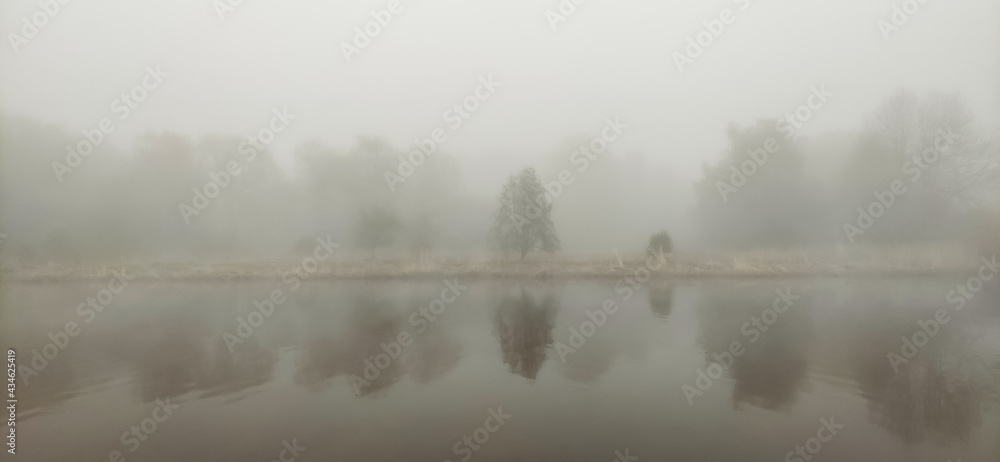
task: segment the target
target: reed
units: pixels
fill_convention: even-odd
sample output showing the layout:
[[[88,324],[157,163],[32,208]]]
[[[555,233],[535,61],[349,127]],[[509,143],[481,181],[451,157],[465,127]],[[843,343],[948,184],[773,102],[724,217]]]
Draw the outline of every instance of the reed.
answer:
[[[943,244],[883,248],[761,249],[730,254],[718,253],[676,253],[665,257],[665,263],[651,273],[658,278],[846,276],[942,274],[974,270],[978,264],[978,255],[957,244]],[[615,253],[604,255],[572,256],[539,256],[521,261],[508,260],[481,255],[458,258],[429,258],[365,260],[346,260],[322,263],[308,276],[309,280],[398,279],[421,279],[457,276],[473,279],[623,278],[645,265],[645,257],[639,254],[625,255]],[[277,280],[300,264],[301,260],[266,260],[268,261],[207,263],[202,262],[107,264],[88,266],[69,266],[57,264],[7,267],[0,272],[0,280],[26,282],[56,282],[102,280],[112,278],[115,271],[122,271],[139,281],[180,281],[191,282]]]

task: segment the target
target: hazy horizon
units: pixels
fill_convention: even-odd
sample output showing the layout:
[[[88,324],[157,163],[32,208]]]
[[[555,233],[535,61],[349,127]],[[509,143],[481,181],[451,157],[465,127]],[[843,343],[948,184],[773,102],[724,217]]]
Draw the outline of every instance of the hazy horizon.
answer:
[[[492,75],[503,85],[440,149],[457,159],[469,184],[489,184],[488,193],[511,172],[554,152],[571,136],[593,137],[605,117],[619,116],[630,123],[629,135],[615,145],[615,153],[639,152],[689,182],[700,178],[702,163],[718,160],[725,146],[725,128],[731,123],[749,125],[760,119],[779,117],[803,103],[813,85],[824,85],[837,96],[801,130],[802,136],[857,130],[880,101],[899,90],[960,92],[982,126],[1000,125],[1000,56],[992,44],[1000,43],[1000,30],[994,27],[1000,6],[992,1],[929,2],[886,40],[879,32],[878,20],[891,18],[893,1],[806,5],[789,1],[751,2],[744,12],[739,2],[585,2],[553,31],[545,15],[561,2],[400,2],[402,9],[368,47],[347,62],[341,49],[386,1],[274,4],[248,0],[219,16],[212,1],[179,1],[161,5],[100,1],[70,2],[16,53],[10,43],[0,49],[0,113],[27,116],[75,131],[94,127],[117,96],[140,81],[146,67],[160,65],[169,77],[106,142],[127,151],[141,133],[169,131],[191,136],[220,133],[247,136],[262,127],[273,107],[286,107],[298,118],[271,146],[280,165],[289,170],[295,147],[316,140],[346,151],[358,135],[378,135],[404,150],[442,124],[442,112],[473,90],[480,76]],[[725,8],[735,11],[735,19],[695,62],[680,72],[671,57]],[[36,2],[7,2],[0,6],[0,31],[21,33],[21,18],[40,10]]]

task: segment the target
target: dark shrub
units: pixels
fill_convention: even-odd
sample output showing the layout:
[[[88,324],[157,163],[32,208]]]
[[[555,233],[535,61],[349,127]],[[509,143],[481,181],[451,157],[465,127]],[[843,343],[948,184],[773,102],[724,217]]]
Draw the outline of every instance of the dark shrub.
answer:
[[[663,253],[672,253],[672,241],[668,231],[661,231],[652,235],[649,240],[649,249],[659,252],[662,248]]]

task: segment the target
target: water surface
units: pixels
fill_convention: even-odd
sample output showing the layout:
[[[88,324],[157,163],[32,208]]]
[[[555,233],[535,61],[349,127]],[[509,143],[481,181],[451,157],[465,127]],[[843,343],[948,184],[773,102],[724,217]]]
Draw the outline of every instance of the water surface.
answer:
[[[293,290],[277,282],[218,284],[130,284],[101,311],[76,310],[106,284],[7,284],[0,286],[0,339],[18,352],[18,458],[33,461],[102,461],[119,450],[128,461],[267,461],[279,459],[287,442],[305,448],[295,460],[438,461],[608,461],[626,453],[641,460],[686,461],[794,461],[796,446],[816,450],[815,460],[935,461],[1000,461],[1000,291],[988,286],[958,312],[945,299],[958,280],[923,278],[916,279],[665,282],[648,283],[628,292],[610,282],[458,282],[460,294],[450,303],[434,302],[448,285],[440,281],[307,283]],[[950,320],[895,371],[889,358],[941,307],[950,311]],[[32,359],[69,321],[80,329],[36,375],[24,372]],[[275,288],[285,296],[270,317],[253,315],[254,328],[236,329]],[[798,298],[780,312],[764,313],[779,297],[778,290]],[[741,354],[730,362],[725,353],[736,345]],[[747,323],[763,315],[765,331]],[[823,419],[834,424],[836,435],[824,429]],[[169,401],[171,415],[155,408]],[[606,302],[611,315],[597,315]],[[508,415],[500,425],[492,413]]]

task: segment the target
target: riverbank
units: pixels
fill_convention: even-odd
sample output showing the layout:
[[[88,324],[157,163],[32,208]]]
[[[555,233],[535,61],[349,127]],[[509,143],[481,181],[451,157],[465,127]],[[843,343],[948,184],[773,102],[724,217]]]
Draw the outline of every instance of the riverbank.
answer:
[[[980,265],[978,258],[958,249],[935,247],[920,249],[898,249],[860,252],[830,251],[825,252],[763,251],[724,256],[678,254],[647,260],[638,255],[619,257],[548,258],[544,255],[522,261],[508,261],[482,257],[435,259],[344,260],[316,264],[313,259],[227,263],[199,263],[183,262],[86,266],[72,266],[55,264],[10,266],[0,270],[0,280],[23,282],[54,282],[104,280],[121,271],[136,281],[176,281],[191,282],[280,280],[287,274],[296,274],[304,280],[411,279],[429,279],[456,276],[468,279],[583,279],[587,278],[616,279],[626,277],[646,267],[654,278],[700,278],[723,277],[753,278],[827,276],[839,277],[931,275],[972,272]]]

